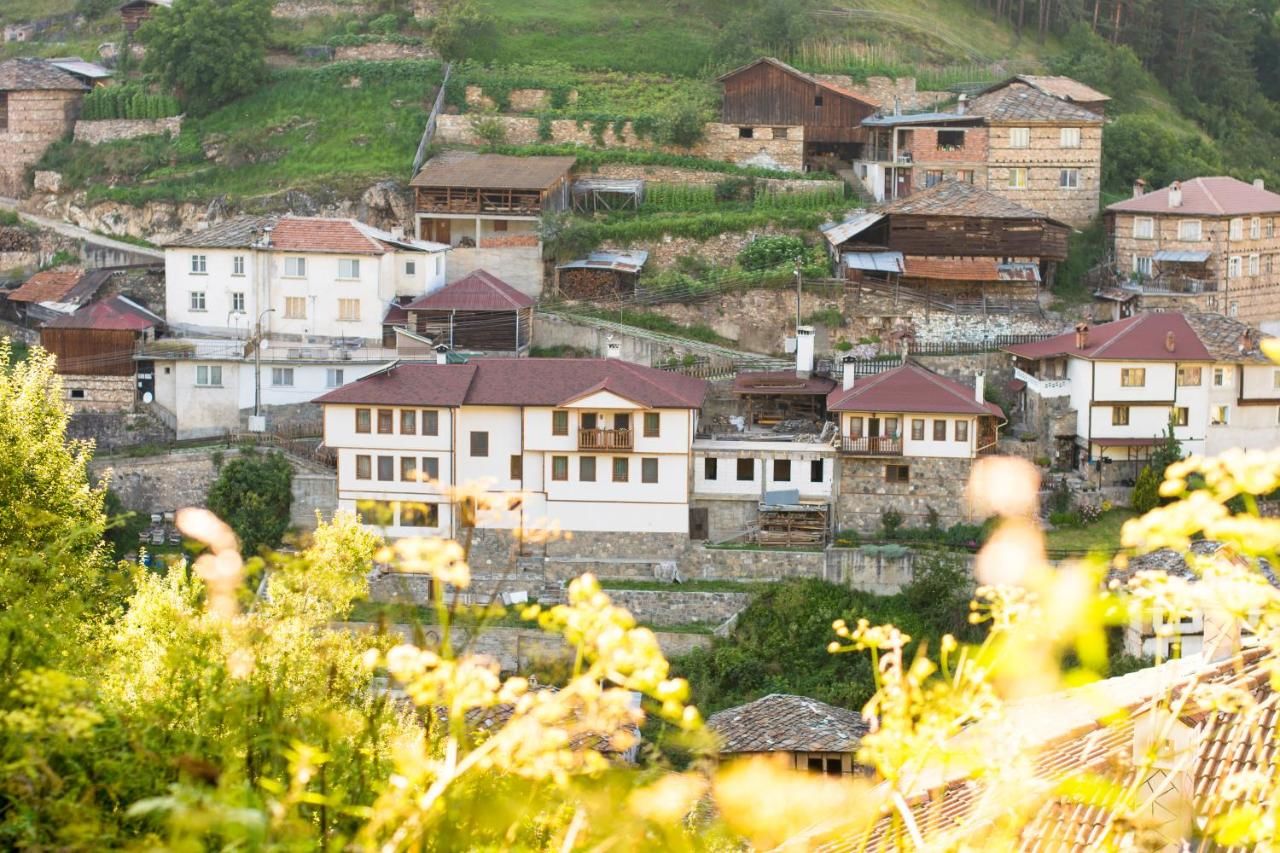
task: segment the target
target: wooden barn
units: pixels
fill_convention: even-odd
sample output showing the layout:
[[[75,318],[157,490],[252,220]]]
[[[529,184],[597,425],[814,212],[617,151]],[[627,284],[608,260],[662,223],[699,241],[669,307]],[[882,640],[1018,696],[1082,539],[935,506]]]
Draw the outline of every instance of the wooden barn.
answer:
[[[855,93],[818,79],[774,58],[765,57],[727,73],[718,78],[723,88],[721,122],[739,127],[739,135],[745,139],[754,138],[757,133],[769,133],[776,139],[778,132],[793,127],[802,128],[805,165],[830,166],[839,163],[851,163],[860,158],[867,132],[861,125],[862,121],[875,113],[879,106]]]
[[[527,353],[531,338],[534,300],[484,270],[478,270],[405,306],[408,330],[445,346],[450,350],[512,353],[520,356]]]
[[[159,316],[124,296],[117,295],[88,304],[74,313],[62,316],[46,324],[40,331],[41,345],[57,358],[56,372],[62,375],[67,401],[78,410],[112,411],[129,408],[135,401],[135,375],[145,372],[144,363],[135,361],[135,351],[139,342],[154,339],[156,330],[164,323]]]
[[[157,6],[172,7],[172,0],[130,0],[119,7],[119,10],[125,30],[130,34],[135,33],[142,24],[150,18]]]

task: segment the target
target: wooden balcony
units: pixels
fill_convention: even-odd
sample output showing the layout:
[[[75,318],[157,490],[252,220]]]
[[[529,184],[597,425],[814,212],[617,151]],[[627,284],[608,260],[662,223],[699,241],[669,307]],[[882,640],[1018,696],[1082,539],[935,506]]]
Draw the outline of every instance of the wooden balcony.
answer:
[[[903,443],[901,438],[881,437],[867,437],[855,438],[843,435],[838,446],[839,452],[850,455],[863,456],[882,456],[889,457],[902,455]]]
[[[630,450],[633,446],[633,431],[629,429],[580,429],[578,445],[580,450]]]

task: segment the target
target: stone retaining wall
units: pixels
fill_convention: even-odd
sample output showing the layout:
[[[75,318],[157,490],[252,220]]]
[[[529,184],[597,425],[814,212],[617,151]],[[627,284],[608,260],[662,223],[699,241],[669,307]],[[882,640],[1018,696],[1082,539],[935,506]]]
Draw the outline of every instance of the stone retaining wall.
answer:
[[[334,49],[334,61],[384,61],[414,59],[429,59],[436,58],[436,53],[424,45],[416,45],[389,43],[376,43],[356,46],[339,46]]]
[[[888,556],[855,548],[830,548],[826,553],[826,567],[825,580],[859,590],[882,595],[897,594],[914,579],[915,552],[910,550],[900,557]]]
[[[179,115],[173,117],[154,119],[126,119],[80,120],[75,123],[74,134],[75,141],[95,145],[111,142],[150,136],[167,134],[175,137],[180,133],[184,117]]]
[[[751,594],[744,592],[723,592],[683,591],[676,585],[670,590],[640,590],[606,589],[606,593],[614,604],[626,608],[641,623],[658,626],[700,623],[720,624],[741,611],[750,603]]]

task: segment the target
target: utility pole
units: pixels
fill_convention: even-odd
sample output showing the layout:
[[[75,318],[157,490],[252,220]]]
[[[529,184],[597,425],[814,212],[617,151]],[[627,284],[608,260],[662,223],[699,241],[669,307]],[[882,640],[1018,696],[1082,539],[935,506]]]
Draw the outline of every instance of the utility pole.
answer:
[[[260,313],[257,319],[254,341],[255,365],[255,389],[254,416],[258,417],[260,413],[261,387],[261,359],[262,337],[262,320],[266,314],[275,312],[275,308],[267,308]]]
[[[794,273],[796,280],[796,316],[795,320],[797,332],[801,324],[801,307],[802,285],[802,271],[798,262],[794,269]]]

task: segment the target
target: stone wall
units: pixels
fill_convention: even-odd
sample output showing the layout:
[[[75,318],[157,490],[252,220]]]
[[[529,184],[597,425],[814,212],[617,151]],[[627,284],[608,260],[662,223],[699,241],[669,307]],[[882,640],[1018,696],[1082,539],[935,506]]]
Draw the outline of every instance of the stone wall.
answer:
[[[674,585],[671,590],[643,590],[605,589],[606,593],[614,604],[625,608],[641,623],[655,626],[701,624],[719,625],[746,608],[751,599],[751,594],[744,592],[719,592],[685,591]]]
[[[0,134],[0,195],[18,197],[25,195],[25,170],[38,161],[49,145],[63,137],[71,127],[81,103],[82,93],[70,91],[13,91],[8,93],[8,130]]]
[[[902,556],[889,556],[859,548],[829,548],[827,554],[825,580],[859,590],[881,595],[892,595],[901,592],[902,588],[913,581],[916,552],[908,549]]]
[[[654,360],[674,355],[678,357],[695,351],[691,349],[657,342],[648,338],[607,331],[592,325],[577,322],[559,315],[539,313],[534,321],[532,342],[534,346],[545,347],[568,345],[586,350],[598,357],[606,356],[606,343],[611,338],[622,347],[620,357],[626,361],[647,366],[652,364]]]
[[[142,445],[163,443],[173,439],[173,432],[145,412],[93,411],[73,411],[67,432],[68,438],[79,440],[90,440],[94,442],[96,451],[100,453],[111,450]]]
[[[333,0],[280,0],[272,5],[272,17],[292,19],[312,17],[333,17],[349,15],[359,17],[370,13],[370,7],[362,3],[344,2],[333,2]]]
[[[418,45],[387,43],[375,43],[362,45],[335,47],[334,54],[334,61],[381,61],[423,59],[436,58],[436,53],[424,45]]]
[[[708,540],[714,543],[736,538],[749,529],[757,520],[759,513],[759,498],[738,498],[727,496],[703,495],[690,499],[690,508],[702,508],[708,510]],[[704,407],[704,418],[708,415]]]
[[[181,130],[184,117],[179,116],[154,119],[122,119],[80,120],[75,123],[74,134],[75,141],[94,145],[149,136],[163,135],[178,136]]]
[[[713,184],[726,180],[728,176],[723,172],[686,169],[659,165],[636,165],[621,163],[605,163],[590,171],[591,176],[616,179],[643,180],[655,183],[690,184]],[[801,191],[819,186],[830,186],[804,178],[757,178],[758,185],[772,191],[780,192]]]
[[[132,408],[135,395],[135,376],[62,375],[64,398],[74,411],[99,412],[122,412]]]
[[[1017,121],[1009,121],[989,128],[989,161],[987,189],[1025,207],[1047,214],[1075,227],[1083,227],[1098,212],[1101,184],[1102,124],[1080,126],[1080,146],[1076,148],[1061,148],[1060,126],[1031,125],[1029,147],[1015,148],[1010,146],[1010,131]],[[1061,169],[1076,169],[1079,173],[1078,187],[1073,188],[1060,187]],[[1010,188],[1010,171],[1015,168],[1026,168],[1026,187]]]
[[[881,512],[892,509],[902,514],[904,527],[925,527],[930,507],[938,513],[941,525],[945,527],[969,519],[964,504],[962,484],[968,481],[972,460],[929,457],[914,457],[895,459],[866,459],[844,456],[839,459],[840,480],[836,511],[836,528],[872,532],[881,528]],[[887,482],[884,469],[890,464],[909,466],[909,480],[905,482]]]
[[[540,112],[551,107],[551,94],[547,89],[533,88],[511,89],[508,95],[507,100],[510,111],[516,113]],[[491,111],[498,109],[496,102],[485,94],[481,86],[469,85],[465,87],[465,99],[469,108]],[[577,103],[579,93],[575,90],[570,90],[567,94],[567,103]]]

